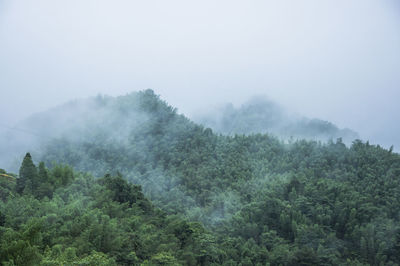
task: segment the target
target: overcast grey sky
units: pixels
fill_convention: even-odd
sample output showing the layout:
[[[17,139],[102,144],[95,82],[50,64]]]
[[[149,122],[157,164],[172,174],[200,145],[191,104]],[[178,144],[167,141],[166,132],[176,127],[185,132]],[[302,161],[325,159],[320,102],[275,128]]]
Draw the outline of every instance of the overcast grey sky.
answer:
[[[301,114],[328,120],[340,126],[355,129],[365,139],[371,139],[373,143],[392,144],[400,148],[400,0],[294,0],[290,1],[224,0],[181,1],[171,0],[122,1],[80,0],[59,1],[55,0],[16,1],[0,0],[0,88],[1,94],[0,119],[3,123],[12,124],[34,112],[42,111],[71,99],[103,94],[120,95],[135,90],[151,88],[183,113],[188,114],[224,102],[242,103],[255,94],[263,94]]]

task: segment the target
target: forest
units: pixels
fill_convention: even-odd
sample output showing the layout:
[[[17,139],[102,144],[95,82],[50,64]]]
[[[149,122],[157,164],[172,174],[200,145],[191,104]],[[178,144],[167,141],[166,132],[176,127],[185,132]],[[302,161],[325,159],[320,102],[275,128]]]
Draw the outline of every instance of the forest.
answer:
[[[194,121],[212,129],[216,132],[226,135],[268,133],[287,140],[291,138],[300,139],[327,141],[333,139],[341,138],[344,143],[349,144],[354,140],[359,138],[357,133],[347,128],[343,129],[338,128],[337,126],[330,122],[315,118],[311,119],[292,112],[268,98],[262,96],[258,96],[250,99],[239,107],[236,107],[232,104],[228,104],[212,109],[205,113],[200,113],[193,116]]]
[[[0,261],[2,265],[400,265],[400,155],[394,151],[355,138],[349,146],[340,138],[323,141],[298,138],[283,139],[265,132],[233,132],[225,134],[190,120],[164,101],[150,89],[118,97],[100,96],[84,100],[77,100],[33,116],[18,125],[41,137],[22,144],[19,139],[14,139],[22,155],[16,166],[0,169]]]

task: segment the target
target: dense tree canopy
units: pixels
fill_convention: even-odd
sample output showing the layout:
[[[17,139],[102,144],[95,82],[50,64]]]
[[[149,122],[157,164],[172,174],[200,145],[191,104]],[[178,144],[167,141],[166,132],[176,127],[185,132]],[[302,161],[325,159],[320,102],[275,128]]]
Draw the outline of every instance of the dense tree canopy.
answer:
[[[51,190],[51,198],[23,190],[22,195],[14,194],[14,180],[2,180],[2,190],[10,192],[2,200],[0,206],[0,262],[5,265],[129,265],[141,263],[148,266],[158,262],[162,265],[177,265],[190,263],[190,265],[207,264],[218,258],[212,256],[216,239],[199,224],[188,222],[174,215],[169,216],[164,212],[154,207],[142,194],[140,186],[130,184],[120,176],[112,176],[108,175],[96,180],[90,175],[70,171],[64,166],[56,165],[49,171],[46,167],[47,180],[39,178],[40,183],[49,183]],[[70,180],[68,184],[63,184],[64,179]],[[57,189],[51,185],[60,184]]]
[[[151,91],[147,90],[117,98],[99,97],[90,101],[90,108],[82,108],[89,103],[72,103],[78,122],[71,121],[63,135],[54,134],[41,150],[32,153],[45,162],[36,167],[28,153],[23,161],[18,177],[1,170],[0,183],[0,258],[3,264],[52,265],[66,264],[145,265],[399,265],[400,258],[400,155],[392,151],[355,139],[349,148],[339,139],[325,143],[302,140],[284,142],[267,134],[235,135],[230,136],[218,135],[180,115]],[[53,113],[71,110],[68,105]],[[47,123],[53,124],[52,116],[46,115]]]

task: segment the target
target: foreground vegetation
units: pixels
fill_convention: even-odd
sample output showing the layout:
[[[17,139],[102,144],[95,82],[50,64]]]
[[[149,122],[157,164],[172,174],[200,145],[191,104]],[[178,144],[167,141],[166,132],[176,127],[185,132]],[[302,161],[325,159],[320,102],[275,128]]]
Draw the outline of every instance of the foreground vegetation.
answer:
[[[4,265],[132,265],[140,263],[144,265],[179,265],[180,263],[201,264],[207,263],[214,252],[214,238],[197,223],[190,223],[174,215],[169,215],[153,206],[142,194],[140,186],[130,184],[120,176],[112,176],[108,175],[96,180],[91,175],[73,172],[69,166],[56,165],[50,171],[41,163],[37,170],[28,153],[22,164],[19,177],[15,179],[14,175],[2,171],[1,185],[0,224],[0,261]]]
[[[91,101],[89,110],[84,108],[88,103],[74,103],[52,111],[52,116],[37,117],[30,122],[52,137],[35,155],[44,162],[34,165],[29,154],[25,157],[17,177],[2,171],[0,193],[0,258],[3,264],[31,265],[90,264],[150,265],[399,265],[400,258],[400,156],[392,151],[357,140],[348,148],[340,139],[323,144],[315,141],[295,140],[286,143],[266,134],[224,136],[214,134],[212,130],[191,122],[149,90],[117,98],[99,97]],[[67,113],[73,110],[85,110],[74,114],[80,121],[63,129],[64,135],[51,134],[53,124],[57,125],[57,113]],[[44,121],[50,125],[43,128]],[[45,165],[53,165],[48,170]]]

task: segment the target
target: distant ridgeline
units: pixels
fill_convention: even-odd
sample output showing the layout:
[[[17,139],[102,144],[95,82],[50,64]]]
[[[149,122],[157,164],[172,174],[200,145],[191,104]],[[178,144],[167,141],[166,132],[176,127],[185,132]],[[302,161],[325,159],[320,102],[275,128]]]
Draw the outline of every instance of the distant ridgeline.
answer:
[[[258,98],[250,101],[243,105],[239,108],[235,108],[232,104],[228,104],[220,108],[215,110],[211,113],[195,116],[194,120],[199,123],[211,128],[219,133],[230,135],[239,134],[247,134],[266,133],[274,135],[282,139],[304,139],[324,141],[335,140],[341,137],[344,143],[350,143],[359,137],[357,133],[349,129],[340,129],[332,123],[318,119],[310,119],[290,114],[279,105],[271,101],[264,98]]]
[[[34,116],[18,125],[18,127],[34,132],[41,140],[18,145],[47,165],[68,164],[78,171],[88,172],[95,176],[118,176],[142,187],[143,193],[153,204],[169,214],[201,223],[198,227],[179,227],[174,233],[184,251],[175,252],[167,245],[158,248],[157,252],[136,256],[139,262],[164,260],[164,265],[265,265],[269,263],[273,265],[395,265],[400,263],[400,155],[391,151],[356,139],[348,148],[341,139],[324,142],[305,140],[284,141],[269,134],[255,133],[272,128],[278,132],[296,132],[297,136],[315,136],[316,131],[333,139],[343,137],[345,132],[326,122],[309,120],[280,123],[289,117],[271,104],[254,104],[237,110],[229,108],[217,120],[215,128],[228,135],[215,134],[213,130],[192,122],[162,100],[151,89],[118,97],[100,97],[75,101]],[[121,209],[114,210],[111,203],[97,203],[89,208],[105,210],[111,220]],[[95,248],[117,262],[120,258],[112,252],[107,253]],[[141,235],[140,239],[145,246],[152,242]],[[150,226],[142,229],[144,234],[153,230]],[[79,205],[67,207],[73,213]],[[64,254],[68,249],[61,248],[58,254]],[[234,131],[251,135],[233,135]],[[213,234],[204,233],[202,225]],[[186,240],[188,236],[199,237],[194,240]],[[128,255],[122,253],[121,258],[128,260]],[[3,203],[1,213],[8,208]],[[213,243],[212,250],[204,248]],[[111,187],[119,188],[119,181]],[[65,201],[69,197],[60,192]]]

